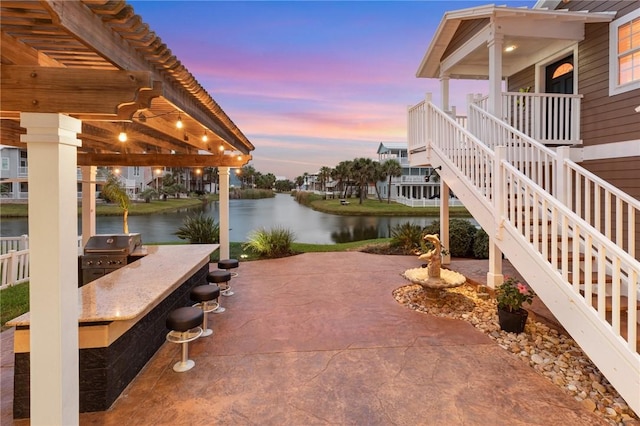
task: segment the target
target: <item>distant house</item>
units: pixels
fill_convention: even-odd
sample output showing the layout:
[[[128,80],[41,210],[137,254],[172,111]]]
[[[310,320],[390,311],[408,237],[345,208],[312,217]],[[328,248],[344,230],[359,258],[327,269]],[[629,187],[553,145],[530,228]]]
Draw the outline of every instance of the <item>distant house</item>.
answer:
[[[430,165],[440,167],[442,197],[452,189],[490,237],[488,285],[497,287],[502,281],[503,253],[636,413],[640,413],[640,308],[640,127],[640,1],[609,1],[541,0],[531,9],[488,5],[447,12],[443,17],[417,71],[417,77],[440,79],[441,102],[437,106],[428,94],[423,102],[409,108],[408,133],[409,163],[415,167]],[[465,120],[458,118],[449,102],[450,79],[488,80],[488,93],[468,96]],[[448,208],[441,204],[442,244],[448,245]]]
[[[422,205],[429,200],[439,199],[440,190],[439,177],[436,171],[431,167],[412,167],[409,161],[407,147],[407,143],[391,142],[381,142],[377,150],[378,160],[381,164],[390,159],[394,159],[398,161],[402,168],[402,175],[398,177],[392,177],[390,187],[388,178],[378,183],[380,193],[383,198],[387,198],[390,192],[390,199],[403,204],[416,206]]]

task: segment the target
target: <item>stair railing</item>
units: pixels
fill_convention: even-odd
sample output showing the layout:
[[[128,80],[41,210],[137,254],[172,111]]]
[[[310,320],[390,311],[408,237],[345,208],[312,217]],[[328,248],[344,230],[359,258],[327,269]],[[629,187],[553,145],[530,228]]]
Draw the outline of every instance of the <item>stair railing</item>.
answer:
[[[422,120],[421,141],[413,139],[414,149],[430,151],[430,157],[454,171],[458,181],[474,194],[484,207],[493,209],[495,240],[498,245],[513,254],[521,267],[536,265],[530,272],[536,276],[530,283],[539,294],[544,294],[543,302],[554,304],[554,312],[586,352],[634,410],[640,410],[640,356],[637,351],[638,319],[636,309],[622,309],[622,295],[627,296],[628,306],[634,307],[638,302],[640,263],[582,219],[556,198],[523,173],[509,157],[510,146],[501,147],[494,145],[494,149],[460,126],[456,122],[427,100],[418,109],[427,115]],[[464,202],[472,213],[480,212],[480,204]],[[610,279],[609,294],[599,290]],[[578,262],[582,257],[585,261],[582,269]],[[610,297],[611,309],[606,306]]]
[[[479,139],[483,141],[493,150],[497,146],[505,146],[507,150],[507,160],[522,173],[529,177],[539,186],[564,203],[584,220],[636,259],[640,257],[640,247],[636,247],[636,231],[640,224],[640,201],[636,199],[573,162],[569,157],[569,147],[560,147],[555,152],[538,141],[511,127],[479,106],[484,104],[472,101],[468,106],[468,129]]]

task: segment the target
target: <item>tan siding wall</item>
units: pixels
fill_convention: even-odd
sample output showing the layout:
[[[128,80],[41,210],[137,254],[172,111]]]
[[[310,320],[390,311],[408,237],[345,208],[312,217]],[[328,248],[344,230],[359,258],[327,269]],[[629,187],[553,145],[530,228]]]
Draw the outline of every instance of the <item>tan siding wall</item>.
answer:
[[[473,36],[487,25],[489,24],[489,19],[485,17],[485,19],[462,21],[443,55],[443,59],[447,57],[452,53],[459,48]]]
[[[579,44],[578,63],[578,92],[584,96],[582,100],[582,113],[581,132],[584,146],[591,146],[615,142],[640,139],[640,116],[634,110],[640,102],[640,89],[609,97],[609,24],[588,24],[585,31],[585,40]]]
[[[535,92],[535,69],[533,65],[529,67],[516,73],[508,78],[508,86],[507,91],[512,92],[518,92],[522,88],[531,87],[531,92]]]
[[[617,11],[616,19],[623,16],[638,8],[638,0],[596,0],[592,1],[586,0],[573,0],[566,4],[560,3],[556,10],[565,9],[572,11],[606,12],[607,11]]]

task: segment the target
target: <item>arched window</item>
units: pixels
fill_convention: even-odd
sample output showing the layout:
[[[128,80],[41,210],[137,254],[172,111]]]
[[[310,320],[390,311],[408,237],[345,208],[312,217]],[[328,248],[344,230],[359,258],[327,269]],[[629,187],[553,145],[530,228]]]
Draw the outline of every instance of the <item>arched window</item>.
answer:
[[[557,67],[552,76],[553,80],[554,79],[561,76],[573,71],[574,67],[571,63],[564,63]]]

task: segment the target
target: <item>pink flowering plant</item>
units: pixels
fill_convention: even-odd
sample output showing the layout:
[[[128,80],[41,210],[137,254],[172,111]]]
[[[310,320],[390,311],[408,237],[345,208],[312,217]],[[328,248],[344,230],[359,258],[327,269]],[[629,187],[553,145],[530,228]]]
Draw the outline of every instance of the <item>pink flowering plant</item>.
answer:
[[[531,303],[535,295],[534,291],[528,286],[512,277],[505,277],[505,281],[496,290],[496,297],[498,308],[511,312],[521,310],[524,303]]]

